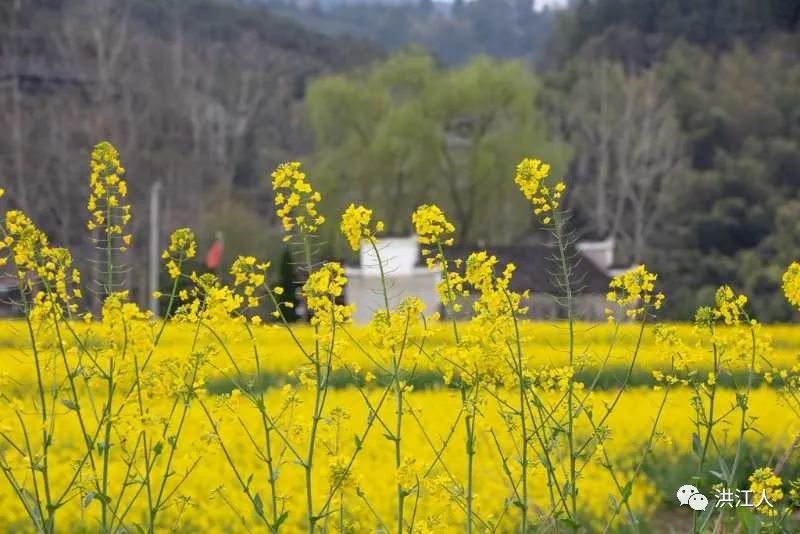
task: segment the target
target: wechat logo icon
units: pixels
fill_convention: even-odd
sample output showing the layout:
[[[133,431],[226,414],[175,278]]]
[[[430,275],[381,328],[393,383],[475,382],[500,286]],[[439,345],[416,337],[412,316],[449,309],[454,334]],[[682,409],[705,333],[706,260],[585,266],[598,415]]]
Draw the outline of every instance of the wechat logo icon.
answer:
[[[704,511],[708,505],[708,500],[695,486],[686,484],[680,487],[677,492],[677,497],[681,506],[688,505],[692,510],[699,511]]]

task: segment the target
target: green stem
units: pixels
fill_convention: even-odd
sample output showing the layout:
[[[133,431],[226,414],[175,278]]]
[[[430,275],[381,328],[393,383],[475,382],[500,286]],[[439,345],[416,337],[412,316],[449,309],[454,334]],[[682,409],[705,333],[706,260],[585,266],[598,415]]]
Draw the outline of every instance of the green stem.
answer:
[[[727,487],[732,487],[740,459],[744,440],[744,435],[747,429],[747,415],[749,398],[752,388],[752,383],[754,375],[754,370],[756,354],[756,342],[755,331],[752,325],[750,325],[751,341],[751,359],[748,374],[745,392],[744,396],[739,400],[740,404],[741,414],[740,426],[736,452],[727,483]]]
[[[555,208],[553,212],[554,224],[554,232],[557,242],[561,271],[566,298],[566,305],[568,321],[568,343],[569,365],[571,369],[574,363],[574,322],[573,299],[569,268],[567,262],[566,247],[563,236],[563,222],[558,212]],[[567,400],[568,408],[567,421],[567,437],[569,453],[569,478],[570,510],[571,519],[577,523],[577,487],[574,421],[574,377],[568,383]]]
[[[714,424],[715,401],[716,393],[716,378],[718,377],[719,357],[716,342],[712,342],[713,362],[713,366],[715,379],[715,383],[710,386],[709,399],[709,414],[706,423],[706,433],[701,454],[698,461],[697,478],[700,479],[702,475],[702,470],[708,451],[709,445],[713,438],[712,432]],[[713,325],[710,329],[712,340],[714,335]],[[699,408],[702,410],[702,406]]]
[[[394,435],[395,463],[395,468],[399,471],[402,461],[402,449],[401,445],[402,433],[403,405],[403,387],[401,383],[399,361],[394,349],[392,347],[392,378],[394,386],[396,401],[396,417]],[[390,306],[386,281],[385,273],[380,253],[374,238],[370,237],[369,242],[374,252],[378,264],[383,297],[387,323],[391,322],[390,313]],[[399,482],[396,487],[397,499],[397,530],[398,534],[402,533],[404,529],[404,502],[406,495],[405,491]]]
[[[33,351],[37,380],[37,386],[41,408],[42,434],[42,448],[43,454],[41,470],[46,502],[46,515],[41,508],[41,502],[37,497],[37,503],[43,528],[48,532],[54,532],[54,524],[53,509],[49,481],[48,458],[48,451],[50,443],[50,437],[48,434],[48,423],[47,419],[48,415],[45,394],[45,387],[41,371],[41,362],[29,313],[25,313],[26,321]],[[32,477],[35,484],[36,480],[36,473],[32,470]],[[33,462],[32,450],[29,455]],[[27,309],[27,301],[25,301],[25,306]],[[21,417],[19,422],[23,423]],[[21,283],[20,287],[24,287]]]

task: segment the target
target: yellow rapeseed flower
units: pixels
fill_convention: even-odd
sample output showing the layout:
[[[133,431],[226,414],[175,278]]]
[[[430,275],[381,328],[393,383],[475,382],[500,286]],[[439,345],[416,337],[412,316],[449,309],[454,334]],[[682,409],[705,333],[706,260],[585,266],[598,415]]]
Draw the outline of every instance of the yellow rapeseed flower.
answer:
[[[748,479],[752,493],[753,504],[755,504],[759,512],[772,516],[777,515],[777,510],[773,507],[780,502],[784,496],[781,477],[777,476],[771,467],[762,467],[755,470]]]
[[[186,260],[196,256],[197,246],[195,236],[191,229],[187,228],[178,228],[171,234],[168,247],[162,254],[162,259],[166,260],[166,266],[169,276],[174,279],[181,275],[180,265]]]
[[[640,317],[649,306],[656,311],[661,308],[665,297],[663,293],[655,291],[656,274],[648,271],[644,264],[639,266],[613,278],[609,285],[609,291],[607,295],[607,300],[616,304],[621,308],[625,309],[628,317],[633,318]]]
[[[744,307],[749,299],[744,295],[736,295],[731,286],[723,285],[717,291],[715,296],[716,306],[714,313],[715,319],[722,319],[728,325],[732,325],[739,324],[744,315]]]
[[[122,238],[124,233],[124,227],[131,219],[131,206],[120,202],[128,193],[127,183],[123,178],[125,170],[121,165],[118,151],[111,143],[104,141],[97,144],[92,151],[90,163],[89,188],[89,197],[87,206],[90,216],[87,226],[89,230],[102,229],[106,243],[110,243],[115,237]],[[130,237],[127,236],[125,245],[130,245]]]
[[[425,204],[420,206],[413,212],[411,217],[419,243],[423,245],[432,245],[432,249],[423,248],[422,253],[426,258],[426,262],[429,269],[440,268],[447,271],[447,261],[440,252],[441,246],[452,246],[454,241],[453,236],[455,229],[454,225],[448,221],[441,209],[437,206]]]
[[[292,231],[298,231],[303,234],[313,234],[326,219],[319,214],[316,207],[321,198],[320,192],[314,191],[308,182],[305,173],[300,170],[301,162],[288,162],[280,165],[272,174],[272,186],[274,194],[274,204],[277,209],[276,214],[280,219],[286,234],[283,241],[289,241]]]
[[[552,220],[552,215],[559,206],[561,198],[566,188],[564,182],[559,182],[551,188],[544,183],[550,172],[550,165],[545,163],[538,159],[525,158],[517,165],[515,178],[515,182],[527,200],[533,205],[535,215],[545,224],[549,224]]]
[[[789,303],[798,308],[800,308],[800,263],[794,261],[787,269],[782,278],[784,293]]]
[[[238,256],[232,266],[230,272],[234,279],[234,286],[241,290],[244,296],[247,300],[246,304],[248,308],[254,308],[258,306],[259,301],[256,293],[265,283],[270,262],[257,262],[256,258],[252,256]]]
[[[377,221],[373,227],[370,227],[373,211],[361,205],[350,204],[346,209],[342,215],[340,226],[341,231],[346,238],[352,250],[358,251],[362,240],[374,238],[376,234],[383,231],[384,225],[382,221]]]
[[[438,206],[425,204],[418,207],[412,215],[412,219],[419,242],[425,245],[433,245],[439,243],[445,245],[452,245],[453,241],[452,235],[456,229],[446,218],[443,212]]]
[[[329,262],[322,265],[320,269],[311,273],[303,287],[303,294],[306,299],[308,309],[314,314],[310,322],[315,325],[329,326],[333,324],[339,324],[347,322],[352,314],[352,307],[335,303],[342,295],[344,286],[347,281],[342,266],[336,262]]]

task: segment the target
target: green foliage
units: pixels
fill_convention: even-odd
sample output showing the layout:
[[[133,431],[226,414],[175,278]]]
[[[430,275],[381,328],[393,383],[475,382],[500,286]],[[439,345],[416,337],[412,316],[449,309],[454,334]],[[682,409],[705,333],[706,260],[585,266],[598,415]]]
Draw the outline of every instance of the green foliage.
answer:
[[[338,212],[352,201],[364,202],[373,207],[389,233],[404,234],[411,232],[406,214],[424,202],[436,202],[452,213],[462,241],[488,240],[507,243],[526,230],[518,224],[529,217],[527,208],[506,177],[513,174],[513,163],[532,151],[553,162],[556,176],[563,172],[567,150],[563,144],[550,138],[535,104],[538,83],[528,69],[518,62],[500,62],[482,56],[461,69],[439,70],[430,56],[416,49],[393,57],[365,72],[321,78],[310,86],[307,98],[308,113],[317,144],[315,175],[329,212]]]
[[[679,131],[687,166],[671,178],[662,198],[664,212],[643,257],[649,264],[657,265],[670,298],[665,311],[674,317],[685,316],[713,295],[714,288],[726,282],[751,295],[754,314],[762,320],[788,320],[793,312],[784,301],[770,297],[780,286],[780,274],[800,250],[797,222],[800,193],[800,39],[797,34],[800,6],[796,2],[777,0],[684,1],[602,0],[578,3],[560,17],[559,29],[551,42],[545,103],[549,112],[573,144],[576,156],[570,176],[581,184],[581,175],[586,173],[586,147],[576,145],[575,136],[605,110],[616,116],[623,93],[611,91],[605,101],[585,95],[602,95],[601,84],[614,85],[621,76],[638,77],[655,72],[679,124]],[[593,222],[592,197],[576,186],[573,199],[577,207],[576,222],[584,233],[602,233]],[[619,156],[611,152],[609,180],[613,182],[622,179],[613,172]],[[589,160],[588,174],[592,176],[601,165]],[[570,110],[578,118],[564,124]],[[596,75],[608,61],[605,77]]]
[[[579,0],[572,9],[562,14],[553,35],[552,51],[555,62],[563,62],[578,54],[595,56],[599,53],[626,63],[645,66],[662,57],[676,41],[685,41],[710,50],[726,49],[738,42],[758,43],[773,31],[796,31],[800,22],[800,7],[795,0]]]
[[[787,320],[792,310],[783,302],[768,296],[780,286],[780,273],[800,249],[797,222],[800,215],[800,131],[797,111],[800,107],[800,76],[796,36],[770,39],[751,52],[741,45],[716,58],[697,48],[678,43],[672,50],[662,68],[664,78],[672,86],[677,109],[694,167],[673,194],[671,221],[660,234],[651,254],[662,266],[668,284],[685,298],[672,300],[686,308],[695,306],[694,290],[726,278],[752,296],[755,312],[762,320]]]

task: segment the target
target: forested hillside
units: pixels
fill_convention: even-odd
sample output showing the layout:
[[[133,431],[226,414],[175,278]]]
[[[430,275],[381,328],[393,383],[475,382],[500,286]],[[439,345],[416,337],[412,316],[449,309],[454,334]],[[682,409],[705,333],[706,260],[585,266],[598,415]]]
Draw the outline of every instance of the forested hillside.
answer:
[[[415,44],[425,46],[440,62],[450,65],[467,63],[476,54],[485,54],[500,58],[533,58],[544,48],[556,18],[550,10],[534,11],[530,0],[457,0],[451,3],[436,3],[430,0],[421,0],[402,2],[357,2],[328,4],[317,2],[289,2],[281,0],[266,0],[273,11],[291,18],[306,27],[332,35],[350,34],[366,37],[388,50],[396,50]]]
[[[509,243],[530,235],[532,226],[513,224],[521,210],[507,182],[516,159],[527,153],[547,157],[566,178],[576,237],[615,237],[619,265],[645,261],[658,271],[671,296],[666,313],[685,318],[724,281],[755,297],[754,311],[764,320],[787,320],[791,310],[777,295],[782,268],[800,249],[800,0],[577,0],[568,10],[537,12],[524,0],[479,0],[442,5],[424,1],[392,6],[376,4],[297,8],[283,4],[237,0],[14,0],[0,4],[0,111],[6,127],[0,130],[0,176],[9,193],[3,202],[34,214],[58,242],[84,247],[80,231],[87,152],[96,139],[111,139],[123,152],[130,174],[134,205],[144,208],[151,183],[165,184],[164,229],[188,224],[200,229],[205,243],[221,228],[230,252],[278,253],[264,176],[280,160],[301,158],[317,176],[332,210],[352,200],[370,201],[395,233],[408,231],[405,213],[422,197],[440,203],[452,212],[464,242]],[[144,236],[145,217],[138,217],[134,234]],[[338,254],[337,243],[329,241],[327,253]]]
[[[240,231],[229,231],[233,251],[238,245],[263,255],[269,231],[235,244],[236,236],[265,227],[257,212],[267,217],[264,183],[265,172],[279,161],[310,150],[312,140],[303,120],[303,101],[307,82],[320,74],[350,68],[377,56],[377,48],[350,37],[330,38],[303,29],[255,4],[216,0],[56,0],[38,1],[14,0],[0,3],[0,148],[0,180],[8,192],[7,208],[20,208],[34,216],[57,242],[75,247],[88,246],[84,234],[87,155],[97,140],[111,139],[125,156],[134,204],[141,214],[134,219],[137,246],[146,246],[146,209],[149,187],[157,180],[164,184],[164,235],[175,226],[191,225],[208,236],[218,228],[236,225]]]
[[[762,319],[787,319],[791,310],[772,294],[779,288],[781,267],[800,252],[800,39],[797,33],[800,16],[800,2],[793,0],[688,1],[600,0],[578,2],[574,9],[563,14],[549,47],[545,107],[575,152],[568,178],[575,186],[572,202],[578,209],[581,229],[588,234],[614,235],[621,244],[621,255],[631,261],[646,261],[658,269],[672,296],[670,312],[686,318],[698,304],[711,301],[714,288],[727,281],[754,298],[753,308]]]

